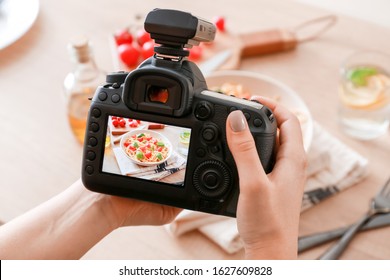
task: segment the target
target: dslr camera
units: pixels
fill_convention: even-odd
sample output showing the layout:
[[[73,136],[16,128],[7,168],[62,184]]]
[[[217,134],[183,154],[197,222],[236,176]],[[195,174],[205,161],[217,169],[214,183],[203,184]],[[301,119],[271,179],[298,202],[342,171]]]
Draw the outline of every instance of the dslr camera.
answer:
[[[148,14],[145,20],[144,27],[156,44],[154,56],[141,63],[138,68],[130,72],[115,72],[107,75],[105,84],[98,87],[91,102],[85,136],[82,166],[82,180],[85,187],[92,191],[215,214],[235,217],[239,193],[239,178],[234,159],[228,148],[226,136],[226,119],[231,111],[240,110],[244,113],[257,148],[258,155],[265,171],[270,173],[274,164],[274,154],[277,125],[271,110],[260,103],[239,98],[208,90],[205,79],[196,64],[188,60],[189,48],[202,42],[210,42],[215,38],[216,29],[213,24],[182,11],[163,9],[155,9]]]

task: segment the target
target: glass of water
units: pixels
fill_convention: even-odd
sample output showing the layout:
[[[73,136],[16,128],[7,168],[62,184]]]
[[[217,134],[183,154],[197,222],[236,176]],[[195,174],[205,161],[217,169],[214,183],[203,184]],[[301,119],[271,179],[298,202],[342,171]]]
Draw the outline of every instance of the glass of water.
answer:
[[[388,131],[390,120],[390,56],[380,52],[372,51],[362,51],[353,54],[345,60],[340,69],[339,96],[339,118],[341,126],[345,133],[355,138],[363,140],[368,140],[376,138],[384,134]]]

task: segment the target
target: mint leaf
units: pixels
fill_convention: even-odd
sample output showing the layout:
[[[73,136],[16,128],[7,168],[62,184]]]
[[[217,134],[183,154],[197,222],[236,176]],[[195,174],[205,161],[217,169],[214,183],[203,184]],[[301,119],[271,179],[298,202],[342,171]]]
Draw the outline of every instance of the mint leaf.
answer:
[[[376,68],[368,67],[358,67],[360,68],[355,68],[347,71],[347,78],[356,86],[366,86],[368,77],[372,76],[377,74],[378,72]]]

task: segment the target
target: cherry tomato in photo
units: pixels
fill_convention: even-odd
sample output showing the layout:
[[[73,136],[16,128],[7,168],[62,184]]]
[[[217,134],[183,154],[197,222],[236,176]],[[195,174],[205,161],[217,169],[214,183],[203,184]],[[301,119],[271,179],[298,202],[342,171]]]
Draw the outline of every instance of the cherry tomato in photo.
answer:
[[[128,29],[122,29],[117,31],[116,31],[114,35],[115,43],[116,41],[117,46],[124,44],[131,44],[133,41],[133,37],[131,33],[130,33]]]
[[[141,49],[141,56],[144,58],[142,59],[146,59],[154,55],[154,47],[155,45],[153,41],[149,41],[144,43]]]
[[[133,67],[137,65],[140,56],[140,52],[137,47],[136,47],[132,44],[123,44],[119,46],[118,47],[118,53],[121,60],[121,61],[129,67]]]
[[[221,16],[216,16],[215,18],[214,16],[213,22],[216,26],[218,30],[223,32],[224,30],[225,32],[225,18]]]
[[[190,50],[189,48],[190,53],[188,59],[192,61],[196,61],[199,60],[202,56],[203,51],[201,46],[193,46]]]
[[[141,29],[137,31],[136,35],[136,39],[139,45],[142,46],[147,42],[151,40],[150,34],[143,29]]]

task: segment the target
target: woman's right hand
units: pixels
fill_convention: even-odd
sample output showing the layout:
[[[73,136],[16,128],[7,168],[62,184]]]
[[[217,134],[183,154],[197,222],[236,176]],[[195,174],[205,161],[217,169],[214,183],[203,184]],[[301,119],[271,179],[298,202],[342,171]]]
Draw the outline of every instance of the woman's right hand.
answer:
[[[297,248],[299,217],[306,175],[306,155],[304,150],[300,124],[296,116],[281,105],[271,100],[261,97],[252,97],[272,110],[278,124],[279,132],[277,143],[276,163],[272,172],[268,174],[265,173],[260,162],[254,141],[247,124],[246,120],[241,111],[232,111],[227,120],[226,127],[228,144],[236,163],[239,176],[240,194],[237,209],[237,226],[244,245],[246,259],[297,259]]]

